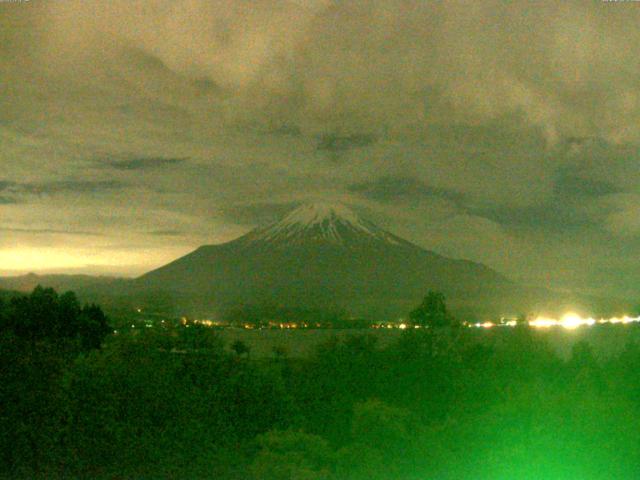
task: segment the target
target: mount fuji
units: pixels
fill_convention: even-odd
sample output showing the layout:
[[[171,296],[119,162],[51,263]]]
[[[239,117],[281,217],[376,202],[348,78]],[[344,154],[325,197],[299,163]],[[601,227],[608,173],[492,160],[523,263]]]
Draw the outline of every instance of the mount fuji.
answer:
[[[622,299],[601,297],[564,290],[556,291],[548,288],[519,285],[480,263],[444,257],[401,238],[362,218],[344,205],[308,204],[299,207],[275,223],[257,228],[238,238],[223,244],[203,246],[185,256],[135,279],[63,275],[0,277],[0,289],[27,291],[39,284],[63,290],[73,289],[86,301],[97,302],[116,316],[140,307],[163,315],[224,316],[239,310],[276,312],[347,312],[352,316],[375,320],[387,320],[404,316],[419,303],[429,289],[443,292],[455,316],[467,319],[494,319],[500,316],[528,313],[562,314],[577,309],[599,315],[622,314],[635,307],[635,303]]]
[[[304,204],[275,223],[255,229],[236,239],[223,244],[202,246],[191,253],[134,280],[131,291],[150,300],[161,299],[180,314],[218,314],[240,306],[265,304],[301,308],[340,308],[358,316],[377,317],[403,315],[422,298],[429,289],[436,289],[445,293],[454,306],[476,305],[480,299],[500,297],[502,291],[511,287],[511,282],[493,270],[479,263],[448,258],[422,248],[376,226],[342,205],[318,204]]]

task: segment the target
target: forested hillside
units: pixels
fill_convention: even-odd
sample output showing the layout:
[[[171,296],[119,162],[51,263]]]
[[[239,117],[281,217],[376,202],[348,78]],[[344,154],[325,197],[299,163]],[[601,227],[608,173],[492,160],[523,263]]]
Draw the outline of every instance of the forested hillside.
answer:
[[[470,343],[461,329],[408,331],[396,343],[381,349],[368,335],[327,342],[306,359],[289,359],[285,350],[275,348],[271,359],[252,358],[250,346],[239,344],[226,351],[214,330],[194,326],[143,330],[135,334],[112,334],[98,306],[81,306],[74,296],[37,288],[32,294],[1,303],[0,363],[2,370],[0,389],[1,478],[19,479],[141,479],[364,479],[588,479],[636,478],[640,471],[640,413],[636,386],[640,383],[640,348],[633,344],[615,358],[596,360],[588,346],[578,343],[570,360],[562,362],[536,334],[525,327],[516,329],[508,343]]]

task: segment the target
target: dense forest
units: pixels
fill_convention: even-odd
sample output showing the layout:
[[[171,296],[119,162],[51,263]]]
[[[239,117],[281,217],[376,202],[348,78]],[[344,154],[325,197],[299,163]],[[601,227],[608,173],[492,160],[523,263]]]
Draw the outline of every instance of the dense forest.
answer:
[[[142,329],[136,333],[114,334],[99,306],[81,306],[73,294],[38,288],[30,295],[3,300],[0,304],[0,442],[0,477],[10,479],[254,479],[258,480],[471,479],[640,479],[640,347],[631,343],[620,355],[598,360],[587,344],[577,343],[570,358],[562,361],[530,328],[516,327],[506,342],[473,342],[458,328],[423,329],[405,332],[397,342],[383,348],[367,335],[326,342],[307,358],[289,358],[285,350],[275,349],[271,358],[254,358],[246,344],[225,348],[215,330],[196,326]]]

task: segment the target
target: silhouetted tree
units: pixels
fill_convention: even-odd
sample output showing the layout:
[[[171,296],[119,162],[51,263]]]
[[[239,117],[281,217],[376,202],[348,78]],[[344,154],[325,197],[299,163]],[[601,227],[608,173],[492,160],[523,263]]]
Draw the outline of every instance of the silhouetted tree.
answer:
[[[411,417],[409,412],[399,408],[390,406],[378,400],[369,400],[354,405],[352,424],[350,435],[351,443],[341,450],[338,455],[338,478],[349,478],[382,480],[392,478],[407,478],[410,473],[415,453],[413,444],[416,423]]]
[[[58,312],[60,321],[59,330],[59,334],[65,337],[74,337],[80,331],[81,325],[81,321],[80,316],[82,312],[82,309],[78,300],[74,292],[66,292],[59,297],[58,306]]]
[[[199,324],[194,324],[187,327],[181,327],[178,331],[177,341],[174,341],[172,346],[179,349],[194,350],[206,350],[212,352],[217,352],[222,350],[223,344],[218,334],[215,330]]]
[[[451,326],[453,322],[453,318],[447,311],[444,294],[434,291],[429,291],[419,306],[410,313],[410,319],[415,323],[422,326],[435,327]]]
[[[88,350],[99,348],[106,336],[113,331],[108,324],[107,318],[99,306],[95,305],[89,305],[82,308],[79,315],[77,317],[78,331],[83,348]]]
[[[518,326],[528,326],[528,315],[523,313],[519,315],[518,316],[516,320]]]
[[[250,349],[244,342],[240,340],[236,340],[231,344],[231,348],[239,357],[243,355],[247,355],[247,357],[250,352]]]
[[[73,292],[67,292],[59,296],[54,289],[37,286],[31,294],[12,298],[9,305],[2,310],[6,311],[0,317],[0,330],[13,332],[18,338],[32,342],[47,341],[55,343],[64,340],[79,341],[80,346],[84,351],[99,348],[105,338],[112,330],[108,324],[108,320],[100,307],[93,305],[81,307],[77,298]]]
[[[327,480],[331,478],[330,473],[333,461],[333,454],[327,442],[321,437],[301,432],[289,431],[271,431],[257,437],[257,443],[260,449],[251,466],[251,472],[256,480],[290,480],[294,479],[307,480]]]
[[[93,306],[81,308],[74,293],[68,292],[60,296],[52,289],[38,286],[28,295],[17,295],[0,307],[0,376],[2,380],[0,388],[0,403],[2,410],[0,417],[0,444],[13,447],[0,449],[0,478],[56,478],[55,472],[63,463],[58,461],[65,455],[64,439],[69,419],[67,415],[70,403],[63,398],[62,379],[81,351],[98,349],[106,336],[110,332],[105,315],[99,307]]]
[[[286,360],[288,354],[288,350],[285,346],[281,345],[277,345],[272,348],[272,352],[275,359],[280,362]]]

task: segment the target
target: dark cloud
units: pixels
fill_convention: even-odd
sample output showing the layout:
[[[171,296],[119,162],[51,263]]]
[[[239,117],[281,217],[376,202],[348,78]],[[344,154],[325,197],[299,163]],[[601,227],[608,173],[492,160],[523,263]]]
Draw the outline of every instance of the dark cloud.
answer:
[[[51,194],[60,193],[96,193],[119,190],[129,185],[124,182],[116,180],[63,180],[61,181],[46,182],[44,183],[27,185],[27,189],[32,192],[37,193]]]
[[[6,189],[12,193],[23,194],[46,195],[61,194],[78,194],[99,193],[108,192],[125,188],[128,184],[118,180],[55,180],[55,181],[21,183],[14,182]]]
[[[529,231],[562,232],[567,232],[578,229],[585,229],[596,225],[591,217],[583,212],[568,205],[561,200],[557,200],[546,203],[519,207],[506,205],[478,208],[471,207],[467,209],[468,213],[491,220],[507,228],[520,229]]]
[[[7,190],[8,190],[16,185],[16,183],[12,181],[2,180],[0,180],[0,192]]]
[[[453,190],[433,187],[413,177],[386,176],[371,182],[365,182],[349,185],[348,191],[381,203],[396,204],[410,204],[426,200],[444,200],[456,208],[449,215],[462,214],[485,218],[507,228],[529,230],[564,231],[595,226],[593,220],[585,213],[567,203],[566,195],[603,195],[609,192],[608,188],[596,182],[579,183],[570,175],[561,176],[564,188],[570,185],[576,189],[565,188],[562,193],[543,203],[520,206],[504,204],[492,204],[478,205],[462,193]]]
[[[19,200],[13,196],[9,195],[0,195],[0,205],[8,205],[15,204],[19,203]],[[8,191],[15,186],[15,182],[4,180],[0,180],[0,192]]]
[[[560,197],[597,197],[619,193],[621,193],[623,190],[612,183],[604,180],[593,178],[584,177],[577,173],[570,167],[566,167],[559,170],[556,176],[554,187],[554,193]]]
[[[636,167],[640,162],[640,148],[637,142],[612,142],[600,137],[573,139],[564,155],[568,163],[558,170],[557,175],[562,181],[562,175],[578,177],[578,181],[582,180],[588,182],[597,182],[601,185],[586,186],[589,190],[611,190],[615,193],[622,191],[635,190],[640,183],[640,169]],[[576,189],[581,189],[585,185],[578,185]],[[570,189],[576,186],[568,185]]]
[[[197,92],[203,95],[219,94],[222,93],[222,88],[212,80],[206,77],[200,77],[193,80],[193,86],[196,88]]]
[[[124,48],[123,55],[132,64],[140,68],[143,68],[150,71],[155,74],[170,73],[170,70],[162,60],[156,56],[139,48]]]
[[[370,146],[376,142],[376,136],[369,134],[340,135],[333,133],[327,133],[318,137],[317,150],[322,151],[326,151],[332,153],[338,153],[347,151],[352,149]]]
[[[301,203],[298,201],[286,201],[284,202],[267,202],[245,203],[240,203],[228,206],[223,209],[223,214],[230,220],[241,224],[252,225],[263,225],[279,218],[292,210]]]
[[[455,204],[461,204],[464,199],[464,195],[456,191],[429,186],[423,182],[413,177],[386,176],[373,181],[352,184],[347,187],[349,191],[373,200],[381,202],[416,201],[423,199],[432,199],[434,198],[446,200]]]
[[[38,235],[44,234],[63,235],[86,236],[103,236],[103,234],[95,232],[90,231],[74,230],[54,229],[44,228],[40,229],[36,228],[28,228],[8,227],[4,227],[0,226],[0,231],[19,233],[33,234]]]
[[[193,233],[191,232],[186,232],[178,230],[172,230],[169,229],[165,230],[157,230],[149,231],[148,234],[152,236],[165,237],[175,237],[187,235],[189,233]]]
[[[479,206],[470,204],[465,207],[466,211],[470,214],[486,218],[508,228],[561,233],[579,230],[585,231],[601,229],[602,225],[588,208],[600,198],[620,193],[624,190],[605,179],[595,178],[574,164],[559,167],[552,176],[552,188],[549,195],[542,195],[532,203],[528,205],[483,205]]]
[[[100,164],[104,166],[119,170],[143,170],[156,169],[166,167],[177,166],[183,164],[189,160],[187,157],[136,157],[136,158],[101,160]]]
[[[270,130],[269,129],[269,133],[275,135],[279,135],[292,136],[297,137],[302,135],[302,131],[298,126],[287,124],[283,124]]]

